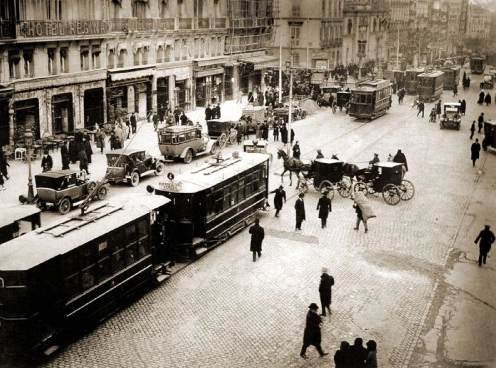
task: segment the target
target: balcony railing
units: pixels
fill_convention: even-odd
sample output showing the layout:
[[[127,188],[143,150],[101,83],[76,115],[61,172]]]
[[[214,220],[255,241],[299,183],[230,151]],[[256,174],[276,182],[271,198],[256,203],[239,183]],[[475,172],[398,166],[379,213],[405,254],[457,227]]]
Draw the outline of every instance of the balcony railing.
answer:
[[[11,39],[15,38],[15,21],[11,20],[1,20],[0,18],[0,39]]]
[[[125,19],[111,19],[111,32],[127,32],[131,31],[152,30],[175,30],[175,18],[153,19],[123,18]]]

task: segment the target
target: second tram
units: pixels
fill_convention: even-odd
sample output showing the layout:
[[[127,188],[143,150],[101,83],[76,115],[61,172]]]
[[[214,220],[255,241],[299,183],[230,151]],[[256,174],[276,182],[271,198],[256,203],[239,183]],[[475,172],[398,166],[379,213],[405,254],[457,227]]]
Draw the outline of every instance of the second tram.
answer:
[[[370,80],[359,83],[358,87],[351,90],[349,115],[356,118],[371,120],[384,115],[391,106],[392,101],[391,92],[391,84],[389,80],[379,79],[374,80]]]
[[[417,93],[418,81],[418,75],[424,73],[425,69],[423,68],[414,68],[410,69],[407,69],[405,72],[404,83],[404,87],[407,93],[411,94],[415,94]]]
[[[176,178],[172,175],[168,175],[169,181],[161,183],[155,188],[156,195],[163,195],[173,200],[167,220],[167,232],[170,246],[176,260],[191,260],[226,240],[231,236],[245,228],[254,218],[258,210],[264,207],[268,196],[269,154],[239,152],[220,162],[209,163],[181,175]]]
[[[460,79],[460,66],[449,66],[451,67],[446,67],[442,68],[442,72],[444,73],[443,78],[443,89],[446,90],[453,90],[455,85],[458,86]]]
[[[428,73],[423,73],[418,75],[419,84],[418,85],[418,96],[421,101],[433,101],[439,99],[442,93],[443,89],[443,77],[444,73],[441,71],[436,71]]]
[[[470,58],[470,69],[472,74],[483,74],[485,70],[485,59],[482,57],[478,56],[474,56]]]

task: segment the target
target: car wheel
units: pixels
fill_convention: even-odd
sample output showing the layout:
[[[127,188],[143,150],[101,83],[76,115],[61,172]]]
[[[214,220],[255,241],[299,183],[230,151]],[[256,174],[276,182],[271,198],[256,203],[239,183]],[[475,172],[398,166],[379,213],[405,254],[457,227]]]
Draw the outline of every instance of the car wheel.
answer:
[[[70,212],[71,208],[71,203],[70,199],[66,197],[67,198],[63,198],[59,204],[58,208],[60,213],[63,215],[64,215]]]
[[[135,171],[131,174],[131,178],[129,180],[129,184],[134,187],[135,187],[139,184],[140,180],[140,178],[139,173]]]
[[[156,164],[155,175],[160,176],[164,173],[165,169],[165,165],[161,162],[159,162]]]
[[[193,150],[189,149],[186,154],[184,158],[184,163],[188,164],[192,162],[193,154],[192,155],[192,151]]]
[[[95,189],[96,185],[96,183],[94,182],[90,182],[89,184],[88,182],[87,188],[87,192],[90,193]]]
[[[215,155],[217,152],[217,148],[218,148],[217,144],[213,144],[215,145],[212,145],[210,152],[211,155]]]
[[[102,200],[106,198],[108,191],[106,187],[103,186],[99,188],[97,192],[97,198],[100,200]]]

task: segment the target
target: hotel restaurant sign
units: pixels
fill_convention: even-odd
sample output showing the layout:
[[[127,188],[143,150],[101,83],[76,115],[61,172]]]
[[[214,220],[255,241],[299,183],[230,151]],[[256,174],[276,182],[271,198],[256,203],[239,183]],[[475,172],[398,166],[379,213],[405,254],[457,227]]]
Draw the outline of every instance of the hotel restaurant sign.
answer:
[[[22,21],[18,22],[18,35],[28,38],[36,37],[65,36],[92,35],[93,34],[104,34],[110,32],[110,26],[109,22],[98,20],[76,20],[72,21]]]

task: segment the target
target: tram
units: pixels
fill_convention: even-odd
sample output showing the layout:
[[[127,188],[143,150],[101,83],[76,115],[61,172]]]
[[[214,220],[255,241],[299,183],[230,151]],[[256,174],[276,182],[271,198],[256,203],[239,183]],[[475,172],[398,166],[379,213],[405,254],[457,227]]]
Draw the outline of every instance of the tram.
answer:
[[[426,69],[422,68],[413,68],[411,69],[407,69],[405,72],[404,83],[404,87],[407,93],[411,94],[415,94],[417,93],[418,81],[418,75],[424,73]]]
[[[17,237],[22,234],[35,229],[41,226],[41,221],[40,216],[41,210],[35,206],[23,206],[17,204],[13,205],[4,205],[0,206],[0,244],[4,243]]]
[[[470,69],[472,74],[483,74],[485,69],[485,59],[482,57],[478,56],[474,56],[470,58]]]
[[[435,72],[423,73],[418,75],[419,84],[418,85],[418,96],[421,101],[433,101],[438,99],[441,95],[443,90],[443,86],[444,74],[442,71],[433,71]]]
[[[377,79],[360,82],[357,88],[351,89],[350,106],[349,115],[356,118],[371,120],[384,115],[391,106],[392,101],[391,94],[391,84],[389,80],[381,79]]]
[[[167,251],[163,233],[163,222],[170,199],[146,194],[140,195],[134,193],[132,198],[97,204],[78,215],[71,214],[52,224],[27,233],[0,246],[0,366],[7,362],[20,362],[19,357],[48,356],[59,348],[73,331],[84,331],[92,322],[96,322],[114,312],[126,300],[135,294],[140,294],[146,285],[166,278]]]
[[[460,79],[460,66],[452,66],[448,67],[445,67],[441,69],[444,74],[443,77],[443,89],[446,90],[453,90],[454,86],[458,86]]]
[[[269,155],[260,153],[235,152],[232,156],[221,161],[208,163],[176,177],[172,174],[168,174],[169,181],[160,183],[155,188],[155,194],[171,198],[172,204],[167,219],[167,232],[174,258],[179,261],[185,261],[197,258],[203,253],[213,248],[244,228],[253,221],[257,211],[265,206],[268,195]]]
[[[489,148],[493,149],[491,150],[496,150],[496,123],[490,121],[488,122],[484,122],[484,138],[482,142],[482,146],[484,151],[485,151]]]

